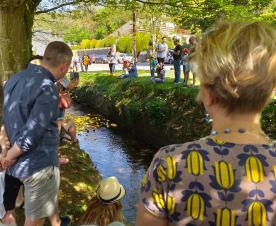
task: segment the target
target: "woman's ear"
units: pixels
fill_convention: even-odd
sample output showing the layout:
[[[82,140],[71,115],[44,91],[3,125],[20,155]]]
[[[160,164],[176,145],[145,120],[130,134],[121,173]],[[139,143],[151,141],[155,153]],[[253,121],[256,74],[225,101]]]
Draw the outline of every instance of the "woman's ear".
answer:
[[[213,92],[212,92],[210,88],[207,87],[202,85],[200,88],[200,91],[197,99],[203,103],[206,109],[211,107],[212,105],[216,104],[216,99]]]

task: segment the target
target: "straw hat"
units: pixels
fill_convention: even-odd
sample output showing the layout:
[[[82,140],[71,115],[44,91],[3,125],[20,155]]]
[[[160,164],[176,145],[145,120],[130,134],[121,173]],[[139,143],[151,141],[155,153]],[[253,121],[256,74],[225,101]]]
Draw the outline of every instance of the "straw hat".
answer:
[[[118,201],[123,198],[125,194],[125,190],[124,188],[119,182],[116,177],[112,176],[104,179],[100,181],[99,187],[98,187],[96,192],[97,194],[97,198],[102,201],[102,202],[107,204],[114,203]]]

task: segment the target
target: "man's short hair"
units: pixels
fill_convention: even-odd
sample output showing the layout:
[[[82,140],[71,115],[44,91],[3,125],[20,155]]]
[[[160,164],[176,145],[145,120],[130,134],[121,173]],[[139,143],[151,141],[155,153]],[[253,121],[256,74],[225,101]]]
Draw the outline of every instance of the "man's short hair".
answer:
[[[167,38],[164,36],[163,35],[162,40]]]
[[[50,43],[49,43],[44,53],[43,60],[44,62],[50,66],[55,68],[64,63],[70,63],[72,59],[73,54],[72,51],[68,45],[63,42],[59,41],[55,41]]]

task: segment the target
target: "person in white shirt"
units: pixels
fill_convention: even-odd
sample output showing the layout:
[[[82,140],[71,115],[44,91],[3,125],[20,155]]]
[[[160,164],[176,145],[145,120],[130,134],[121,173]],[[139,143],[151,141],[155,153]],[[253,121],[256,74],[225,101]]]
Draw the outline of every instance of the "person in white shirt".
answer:
[[[164,63],[165,59],[165,58],[167,55],[168,49],[168,45],[166,43],[166,37],[162,37],[162,42],[157,44],[156,51],[157,55],[157,59],[158,63]]]

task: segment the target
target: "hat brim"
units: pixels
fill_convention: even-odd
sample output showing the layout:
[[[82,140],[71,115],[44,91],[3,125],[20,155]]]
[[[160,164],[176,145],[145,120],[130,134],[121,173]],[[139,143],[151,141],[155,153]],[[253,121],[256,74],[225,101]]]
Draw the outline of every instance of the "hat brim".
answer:
[[[100,196],[99,192],[99,188],[97,188],[96,193],[97,198],[101,201],[106,204],[112,204],[117,202],[122,199],[125,195],[126,192],[124,187],[121,185],[120,186],[120,196],[119,194],[117,198],[116,196],[116,199],[111,200],[113,201],[106,200],[101,197]]]

